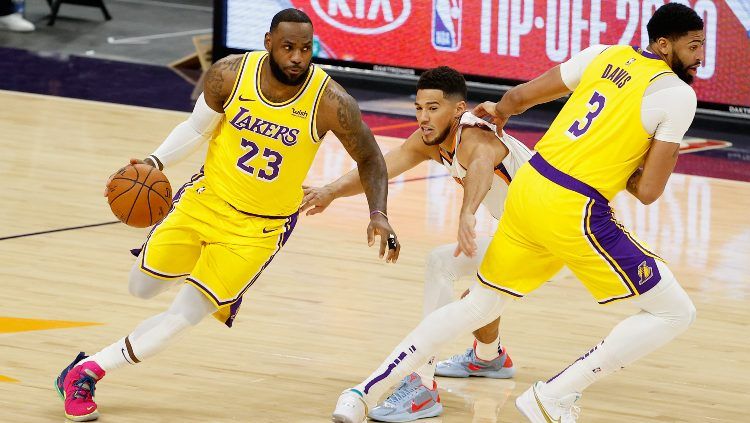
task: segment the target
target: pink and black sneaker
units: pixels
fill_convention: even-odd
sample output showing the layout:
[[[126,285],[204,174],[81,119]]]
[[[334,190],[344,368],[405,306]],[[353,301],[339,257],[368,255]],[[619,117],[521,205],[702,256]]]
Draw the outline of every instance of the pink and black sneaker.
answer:
[[[58,394],[64,402],[64,409],[66,417],[70,420],[80,422],[95,420],[98,418],[99,414],[97,405],[94,401],[94,394],[96,382],[105,376],[105,371],[96,363],[92,361],[81,364],[77,364],[88,357],[82,351],[69,366],[63,370],[56,380],[55,386]]]

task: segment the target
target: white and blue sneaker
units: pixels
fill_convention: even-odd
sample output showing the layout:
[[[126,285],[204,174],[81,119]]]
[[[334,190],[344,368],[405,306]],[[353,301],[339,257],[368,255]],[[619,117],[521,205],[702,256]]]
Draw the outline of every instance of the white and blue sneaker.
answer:
[[[473,347],[468,348],[464,354],[454,356],[437,364],[435,374],[436,376],[449,377],[464,378],[472,376],[500,379],[505,379],[513,377],[515,373],[515,367],[505,348],[499,346],[498,352],[498,356],[492,360],[486,361],[478,358],[475,353],[476,339]]]
[[[368,416],[371,420],[386,422],[408,422],[424,418],[428,418],[437,416],[441,414],[443,409],[435,381],[431,389],[422,384],[421,378],[417,373],[412,373],[404,378],[402,382],[390,396],[381,404],[371,410]]]

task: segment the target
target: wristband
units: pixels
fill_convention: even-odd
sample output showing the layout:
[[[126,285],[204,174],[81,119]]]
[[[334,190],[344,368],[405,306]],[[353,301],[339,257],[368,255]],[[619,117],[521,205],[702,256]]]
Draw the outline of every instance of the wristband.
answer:
[[[387,214],[382,211],[378,210],[373,210],[375,211],[370,212],[370,217],[372,217],[376,214],[380,214],[381,215],[387,219],[389,219],[388,218]]]

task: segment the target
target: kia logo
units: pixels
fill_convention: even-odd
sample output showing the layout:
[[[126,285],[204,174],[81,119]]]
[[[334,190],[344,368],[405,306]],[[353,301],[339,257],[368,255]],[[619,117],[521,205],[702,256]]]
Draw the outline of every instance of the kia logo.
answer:
[[[402,25],[409,17],[411,9],[411,0],[372,0],[368,1],[362,0],[323,0],[323,3],[327,3],[327,10],[321,6],[321,0],[311,0],[311,4],[318,16],[330,25],[343,31],[356,34],[370,35],[384,33],[395,29]],[[376,27],[361,27],[349,25],[338,21],[337,18],[355,18],[364,22],[377,20],[380,15],[385,22],[384,25]],[[399,17],[393,17],[391,3],[404,3]],[[350,3],[357,3],[351,8]]]

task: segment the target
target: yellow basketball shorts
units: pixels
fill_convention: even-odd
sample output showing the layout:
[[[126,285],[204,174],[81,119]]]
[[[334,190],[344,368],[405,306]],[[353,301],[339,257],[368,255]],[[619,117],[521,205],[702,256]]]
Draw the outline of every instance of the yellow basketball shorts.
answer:
[[[203,174],[198,173],[178,191],[172,208],[163,221],[156,225],[148,236],[139,257],[141,271],[150,276],[167,281],[183,278],[198,289],[220,309],[214,316],[230,326],[239,308],[243,294],[257,279],[288,239],[296,223],[297,214],[283,218],[264,217],[239,211],[213,193]]]
[[[521,167],[509,188],[504,211],[495,234],[482,261],[477,275],[481,283],[513,297],[522,297],[536,289],[557,273],[566,264],[600,304],[607,303],[645,293],[657,284],[661,278],[655,260],[663,261],[632,235],[617,221],[607,199],[590,186],[554,168],[537,153],[529,162]]]

